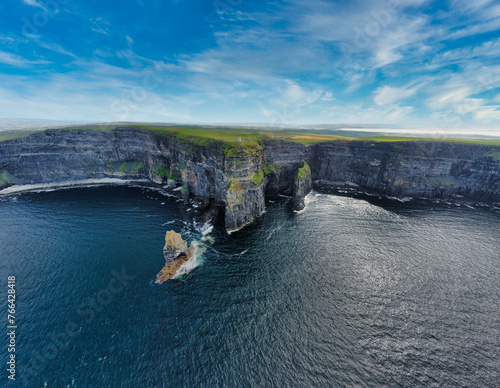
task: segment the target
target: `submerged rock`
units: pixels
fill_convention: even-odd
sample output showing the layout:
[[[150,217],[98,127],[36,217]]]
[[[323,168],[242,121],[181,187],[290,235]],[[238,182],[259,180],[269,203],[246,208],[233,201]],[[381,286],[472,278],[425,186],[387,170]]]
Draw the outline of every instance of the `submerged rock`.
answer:
[[[193,256],[194,252],[194,246],[188,247],[187,243],[180,234],[172,230],[166,232],[165,240],[165,244],[163,251],[166,262],[164,268],[157,274],[157,282],[162,283],[172,278],[181,266]]]

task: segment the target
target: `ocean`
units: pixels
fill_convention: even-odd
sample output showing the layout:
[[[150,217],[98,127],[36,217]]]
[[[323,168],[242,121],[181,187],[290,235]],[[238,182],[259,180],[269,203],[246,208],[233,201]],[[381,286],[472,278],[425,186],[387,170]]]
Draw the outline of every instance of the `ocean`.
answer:
[[[314,192],[307,197],[307,208],[298,214],[290,210],[287,197],[267,201],[265,214],[238,232],[227,235],[218,224],[202,233],[194,227],[191,211],[181,210],[176,200],[142,187],[105,186],[8,195],[0,199],[0,297],[6,302],[8,276],[15,276],[16,304],[16,382],[8,381],[5,366],[3,379],[7,386],[50,387],[494,387],[500,386],[500,210],[490,207],[472,207],[416,200],[403,202],[373,197]],[[161,285],[154,282],[164,263],[162,252],[166,230],[180,231],[187,242],[197,244],[197,254],[176,278]],[[3,303],[2,331],[7,332],[7,303]],[[4,335],[2,357],[6,366],[8,337]]]

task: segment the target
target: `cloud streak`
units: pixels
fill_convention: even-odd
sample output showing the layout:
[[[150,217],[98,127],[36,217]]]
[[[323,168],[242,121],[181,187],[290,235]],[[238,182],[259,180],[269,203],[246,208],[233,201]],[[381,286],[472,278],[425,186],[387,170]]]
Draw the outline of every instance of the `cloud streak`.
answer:
[[[14,49],[21,26],[17,25],[0,31],[0,76],[5,105],[4,114],[59,119],[73,119],[80,115],[81,107],[85,107],[86,116],[99,121],[114,120],[123,113],[125,104],[129,120],[199,122],[253,122],[291,124],[326,122],[377,123],[404,126],[469,127],[480,128],[493,127],[499,111],[500,61],[500,5],[491,0],[434,2],[423,0],[328,1],[324,0],[259,2],[243,2],[221,18],[204,2],[196,2],[188,6],[183,2],[159,2],[151,6],[139,1],[129,9],[112,7],[104,1],[98,9],[92,4],[71,3],[52,18],[46,27],[38,28],[37,36],[23,36],[23,44]],[[18,8],[13,8],[14,20],[22,20],[26,13],[26,5],[44,10],[43,2],[23,0]],[[145,86],[148,73],[155,86]]]

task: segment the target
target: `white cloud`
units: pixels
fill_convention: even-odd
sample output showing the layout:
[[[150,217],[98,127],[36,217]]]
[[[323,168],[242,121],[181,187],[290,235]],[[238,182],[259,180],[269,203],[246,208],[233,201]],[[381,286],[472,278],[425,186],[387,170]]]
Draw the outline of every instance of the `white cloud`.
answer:
[[[456,65],[461,64],[469,65],[474,62],[483,63],[490,61],[494,63],[500,55],[500,39],[495,39],[487,41],[475,46],[468,46],[450,50],[446,50],[433,56],[431,60],[424,68],[428,70],[435,70],[448,65],[452,64]]]
[[[410,106],[402,106],[395,104],[383,106],[382,108],[378,107],[368,106],[361,104],[348,104],[340,103],[333,106],[330,106],[322,111],[322,116],[327,117],[333,122],[351,124],[366,124],[387,123],[393,125],[407,125],[410,116],[412,123],[416,123],[414,119],[411,115],[414,109]]]
[[[444,16],[444,22],[448,23],[449,33],[444,39],[456,39],[481,34],[492,31],[497,31],[500,27],[500,5],[497,1],[489,0],[468,1],[466,0],[453,0],[451,3],[451,10],[449,14]]]
[[[493,105],[489,106],[480,106],[475,109],[473,113],[474,114],[474,118],[484,123],[498,122],[500,119],[500,105]]]
[[[91,30],[98,33],[105,35],[110,36],[110,30],[111,24],[107,21],[100,17],[99,18],[93,19],[90,20],[91,24]]]
[[[282,92],[283,103],[289,105],[293,104],[298,106],[313,104],[322,94],[322,92],[317,90],[307,91],[300,86],[296,83],[292,81],[286,81],[287,84],[285,88]]]
[[[379,106],[389,105],[412,96],[418,91],[418,87],[409,88],[401,87],[400,88],[387,86],[382,86],[384,87],[380,87],[375,91],[374,102]]]
[[[386,123],[388,119],[390,123],[399,121],[408,115],[413,111],[413,107],[409,106],[400,106],[396,105],[389,108],[391,109],[387,112],[386,117]]]
[[[381,67],[400,60],[406,58],[413,56],[417,52],[422,42],[429,38],[432,33],[428,28],[428,20],[425,18],[418,17],[413,19],[400,18],[398,25],[393,28],[389,28],[386,32],[381,33],[374,46],[374,61],[376,67]]]
[[[2,51],[0,51],[0,63],[12,66],[19,67],[27,67],[33,65],[38,65],[51,63],[44,60],[28,60],[18,55]]]
[[[148,91],[148,104],[134,101],[129,108],[135,119],[144,117],[141,109],[152,117],[186,120],[207,115],[205,119],[244,112],[255,121],[267,118],[290,122],[308,119],[312,121],[381,122],[413,123],[420,113],[423,122],[447,112],[481,121],[490,120],[497,115],[495,96],[484,95],[487,91],[500,86],[500,67],[495,68],[500,52],[500,39],[492,39],[481,44],[463,47],[463,41],[456,41],[450,46],[449,40],[500,28],[500,4],[493,0],[450,0],[451,8],[437,12],[426,12],[420,7],[429,0],[401,0],[398,12],[389,11],[387,0],[341,2],[326,0],[290,0],[271,4],[261,13],[244,13],[239,9],[212,25],[213,44],[204,50],[151,59],[137,54],[131,49],[143,43],[116,29],[111,19],[95,18],[86,25],[88,29],[117,39],[122,46],[119,51],[102,47],[94,50],[94,56],[105,62],[121,60],[122,68],[77,57],[58,43],[39,38],[31,41],[35,51],[58,58],[52,62],[65,67],[63,75],[52,76],[29,87],[23,84],[19,89],[27,92],[16,97],[21,105],[25,102],[37,112],[41,112],[44,99],[38,89],[48,91],[47,112],[65,111],[56,98],[68,103],[68,107],[76,107],[78,102],[90,112],[103,118],[115,98],[128,100],[132,91],[143,84],[144,74],[151,68],[161,80],[162,88]],[[0,51],[0,62],[11,66],[28,67],[48,62],[27,59]],[[69,64],[39,47],[72,57]],[[22,0],[32,6],[40,8],[44,0]],[[3,87],[14,90],[12,79],[4,79]],[[353,49],[348,55],[340,51],[341,43]],[[365,44],[355,44],[357,35],[364,36]],[[0,36],[0,41],[9,44],[13,39]],[[91,107],[91,96],[95,96],[97,107]],[[78,95],[71,95],[70,90],[79,90]],[[88,38],[103,39],[93,34]],[[26,99],[31,94],[36,98]]]
[[[321,100],[326,101],[333,101],[336,99],[332,96],[334,95],[330,92],[326,92],[321,96]]]
[[[47,12],[46,8],[35,0],[22,0],[23,3],[27,5],[37,7],[42,9],[43,10]]]
[[[149,69],[124,69],[97,62],[88,62],[78,61],[78,71],[62,74],[55,73],[43,79],[36,79],[15,75],[0,75],[0,116],[44,118],[71,120],[120,121],[124,120],[137,121],[187,121],[191,116],[189,110],[185,105],[177,102],[163,92],[163,77],[158,73],[158,84],[151,84]]]
[[[436,110],[442,109],[450,106],[451,105],[456,105],[461,103],[473,92],[469,86],[462,86],[460,87],[452,88],[450,87],[438,94],[432,97],[428,100],[428,104],[431,109]]]

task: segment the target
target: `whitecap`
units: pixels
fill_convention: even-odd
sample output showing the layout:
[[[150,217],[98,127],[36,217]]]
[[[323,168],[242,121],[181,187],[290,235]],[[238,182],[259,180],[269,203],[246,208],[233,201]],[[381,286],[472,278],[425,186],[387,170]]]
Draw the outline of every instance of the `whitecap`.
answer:
[[[191,244],[194,246],[194,250],[193,254],[190,259],[183,264],[181,266],[177,271],[173,277],[174,279],[187,274],[204,262],[202,260],[203,254],[207,249],[205,245],[201,244],[197,241],[195,241]]]
[[[18,185],[11,186],[4,189],[0,190],[0,194],[9,194],[27,191],[36,191],[40,192],[53,191],[56,189],[62,189],[76,187],[89,187],[103,185],[132,185],[132,182],[149,182],[146,180],[134,180],[134,181],[115,178],[103,178],[99,179],[87,179],[83,180],[67,181],[55,183],[32,184]]]
[[[213,231],[214,227],[214,226],[209,223],[205,223],[200,229],[201,232],[203,236],[207,236],[208,235]]]

